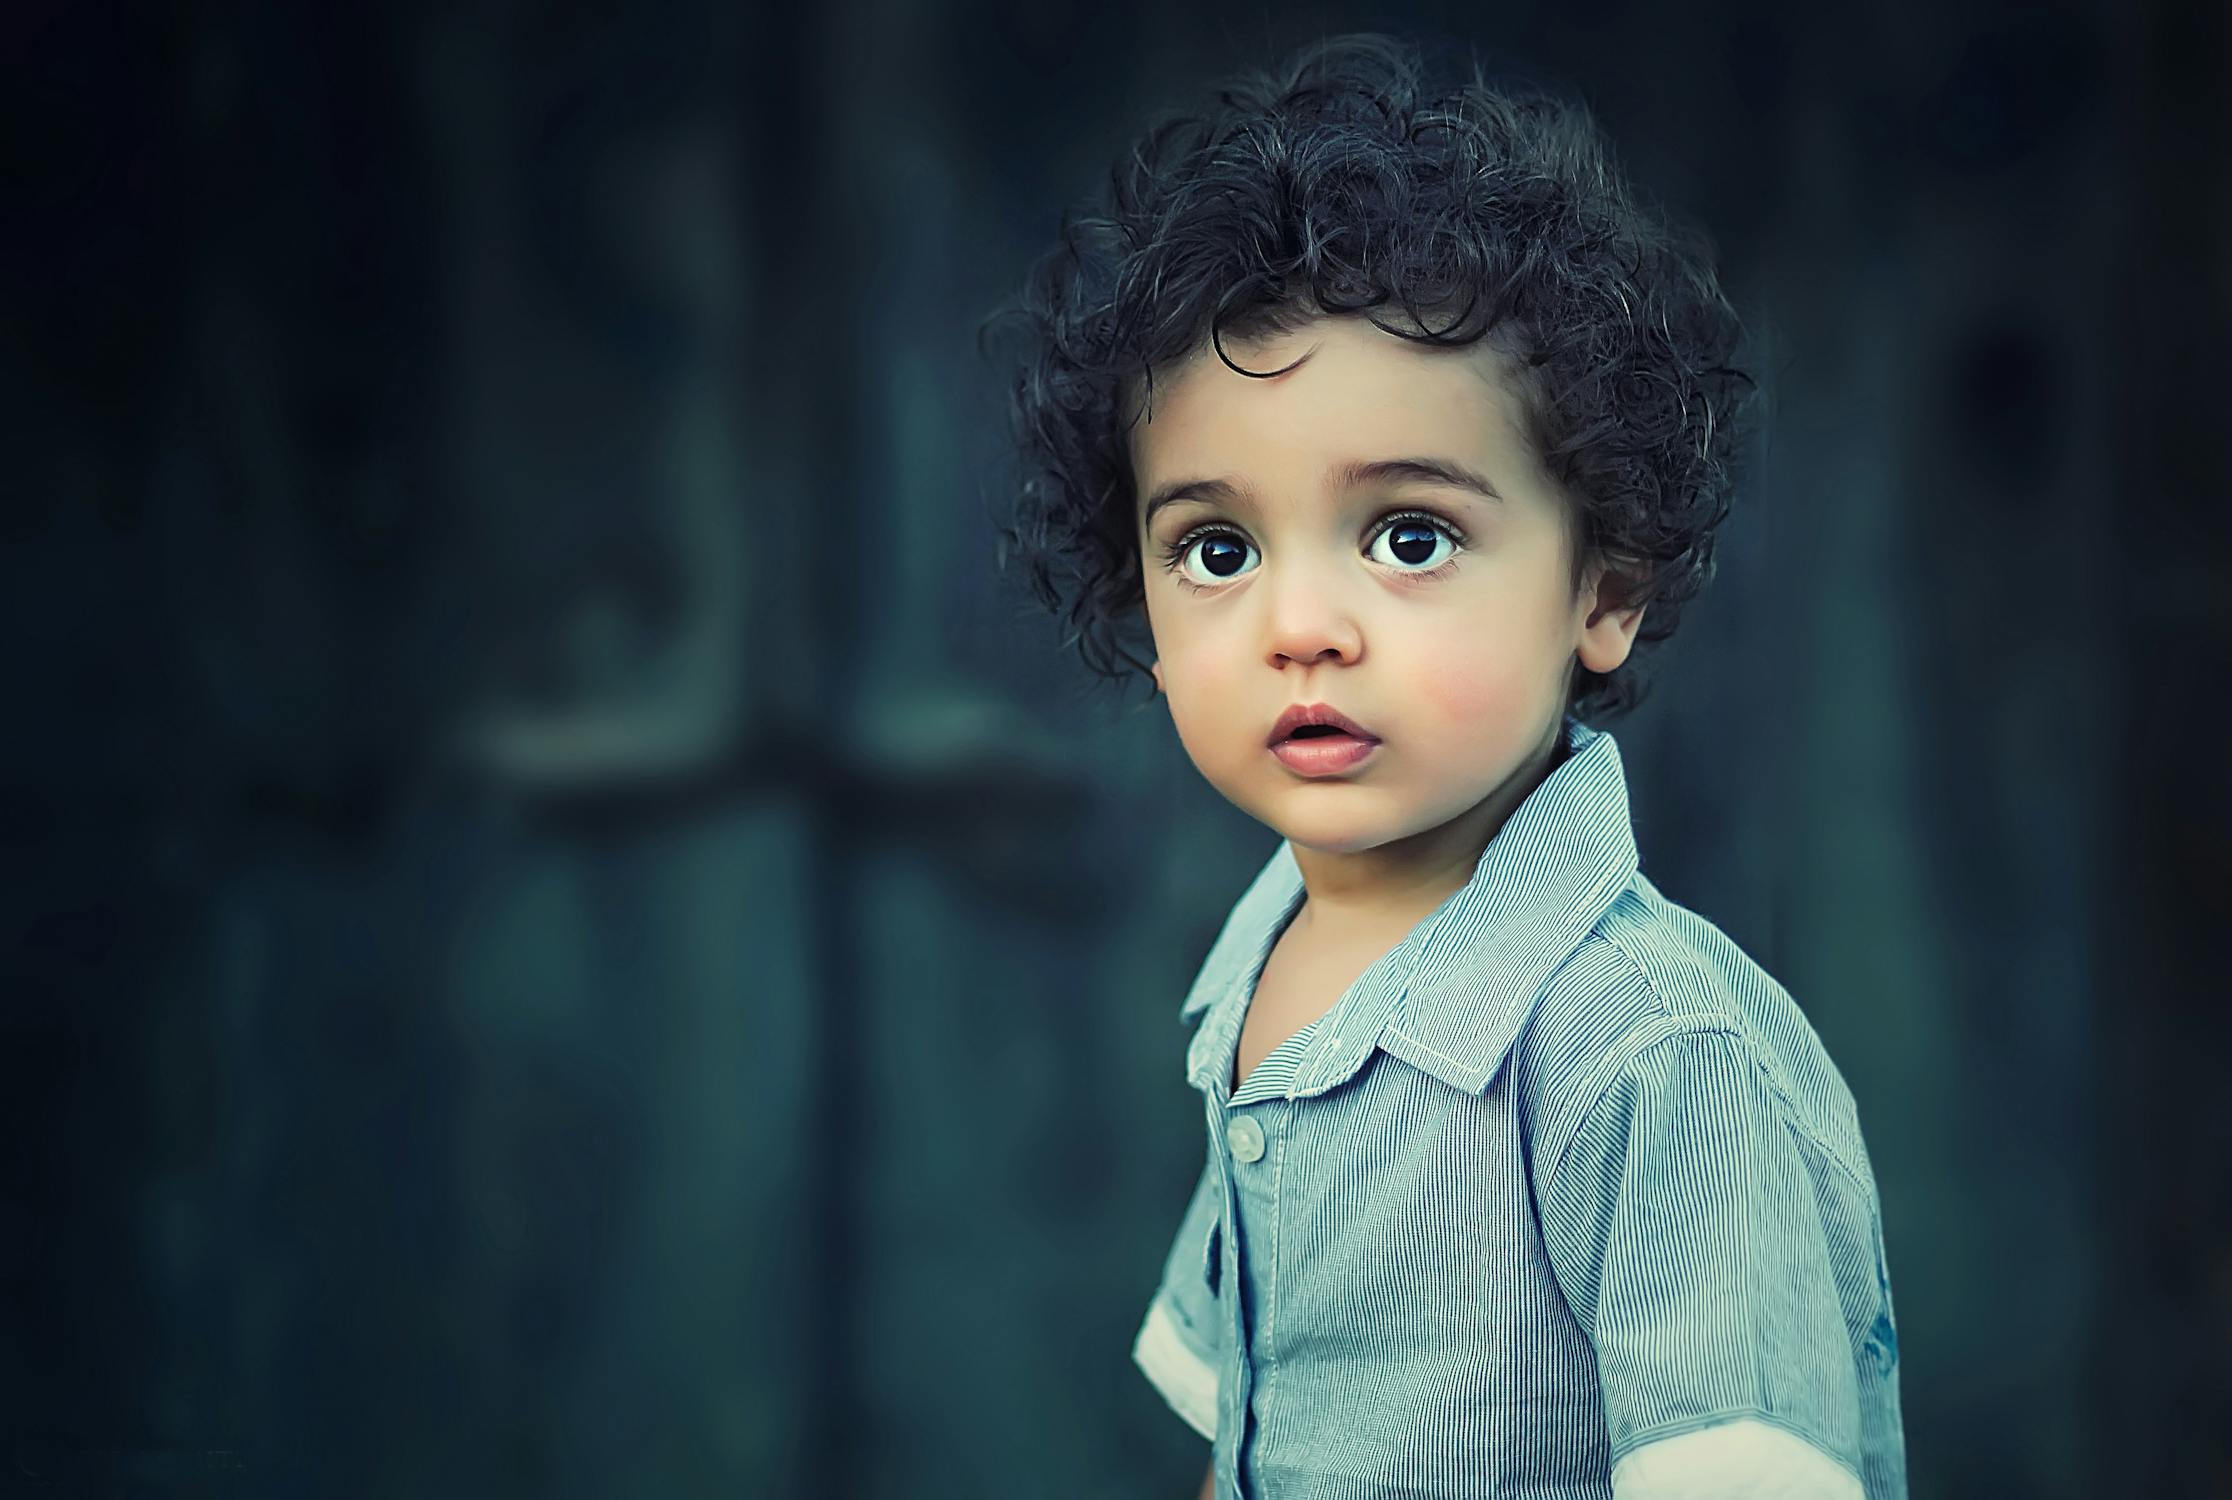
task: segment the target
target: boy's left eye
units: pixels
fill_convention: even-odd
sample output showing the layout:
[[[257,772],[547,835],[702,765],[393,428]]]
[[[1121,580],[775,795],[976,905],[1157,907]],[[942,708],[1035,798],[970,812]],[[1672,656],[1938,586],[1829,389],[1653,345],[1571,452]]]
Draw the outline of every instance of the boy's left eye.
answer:
[[[1409,571],[1428,569],[1453,555],[1462,542],[1447,524],[1433,517],[1415,514],[1396,517],[1374,537],[1368,556]],[[1449,543],[1448,553],[1437,551],[1441,542]]]

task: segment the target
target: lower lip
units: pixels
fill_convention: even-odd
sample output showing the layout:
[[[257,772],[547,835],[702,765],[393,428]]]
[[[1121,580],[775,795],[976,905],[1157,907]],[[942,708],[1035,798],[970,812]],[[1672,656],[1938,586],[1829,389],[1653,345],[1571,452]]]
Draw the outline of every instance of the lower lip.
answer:
[[[1271,747],[1272,753],[1291,769],[1305,775],[1330,775],[1352,768],[1363,761],[1376,749],[1379,742],[1342,734],[1291,738],[1279,741]]]

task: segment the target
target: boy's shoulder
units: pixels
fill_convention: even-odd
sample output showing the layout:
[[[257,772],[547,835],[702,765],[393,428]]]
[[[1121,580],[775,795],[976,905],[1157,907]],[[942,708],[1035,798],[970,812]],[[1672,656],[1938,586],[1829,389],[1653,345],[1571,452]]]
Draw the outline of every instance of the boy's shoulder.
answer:
[[[1513,1089],[1532,1138],[1554,1158],[1557,1143],[1646,1051],[1674,1036],[1722,1033],[1763,1071],[1795,1125],[1862,1182],[1873,1181],[1853,1095],[1808,1018],[1789,991],[1715,924],[1664,895],[1638,871],[1575,950],[1550,974],[1511,1057]]]

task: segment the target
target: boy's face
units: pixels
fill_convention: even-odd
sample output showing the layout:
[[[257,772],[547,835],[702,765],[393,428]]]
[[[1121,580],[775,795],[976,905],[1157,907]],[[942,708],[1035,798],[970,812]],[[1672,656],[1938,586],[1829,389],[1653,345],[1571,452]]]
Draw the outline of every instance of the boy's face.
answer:
[[[1131,439],[1146,606],[1157,656],[1153,674],[1190,758],[1223,796],[1297,845],[1353,853],[1442,827],[1492,800],[1554,748],[1572,661],[1607,672],[1626,657],[1641,610],[1597,610],[1595,568],[1572,591],[1562,499],[1521,433],[1517,404],[1500,382],[1501,359],[1485,341],[1457,349],[1414,344],[1348,315],[1254,341],[1223,340],[1232,360],[1258,372],[1300,366],[1268,379],[1237,374],[1206,349],[1155,383],[1152,419],[1134,424]],[[1290,764],[1266,743],[1285,708],[1329,704],[1379,741],[1358,762],[1335,769]],[[1435,461],[1484,480],[1495,498],[1445,481],[1398,472],[1343,480],[1342,468],[1391,460]],[[1157,496],[1190,481],[1222,481],[1156,506]]]

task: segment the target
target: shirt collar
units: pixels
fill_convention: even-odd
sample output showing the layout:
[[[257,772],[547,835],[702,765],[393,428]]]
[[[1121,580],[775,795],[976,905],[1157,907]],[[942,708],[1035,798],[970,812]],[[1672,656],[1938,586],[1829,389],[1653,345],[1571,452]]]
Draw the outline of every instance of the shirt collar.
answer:
[[[1360,978],[1336,1008],[1341,1017],[1313,1047],[1295,1077],[1294,1096],[1320,1092],[1354,1073],[1375,1045],[1467,1092],[1484,1091],[1515,1040],[1551,971],[1575,950],[1634,876],[1638,866],[1621,757],[1614,737],[1568,716],[1563,723],[1567,755],[1512,813],[1484,849],[1468,881]],[[1188,1050],[1187,1075],[1197,1089],[1228,1079],[1250,983],[1306,892],[1290,843],[1283,840],[1234,907],[1180,1008],[1183,1021],[1209,1012]]]

